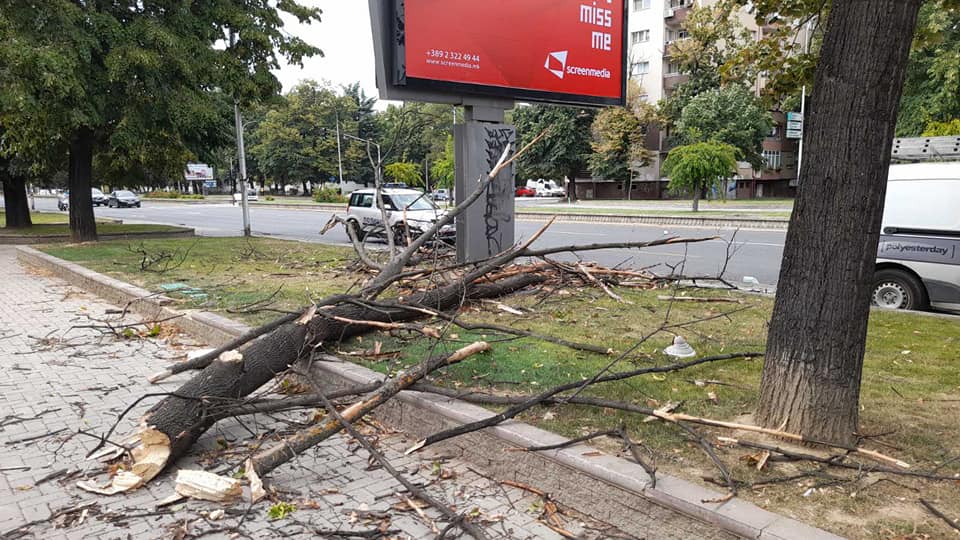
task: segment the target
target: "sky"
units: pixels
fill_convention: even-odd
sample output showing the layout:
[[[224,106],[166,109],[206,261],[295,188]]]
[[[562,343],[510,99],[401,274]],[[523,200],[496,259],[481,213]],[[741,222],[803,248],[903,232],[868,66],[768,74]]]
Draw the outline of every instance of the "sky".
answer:
[[[300,81],[306,79],[331,82],[337,87],[359,81],[367,96],[378,96],[375,82],[373,45],[367,0],[301,0],[301,4],[320,8],[323,12],[320,23],[302,25],[294,17],[284,16],[284,31],[296,36],[321,49],[325,55],[306,59],[302,68],[282,62],[282,67],[276,74],[283,86],[284,93],[290,90]]]

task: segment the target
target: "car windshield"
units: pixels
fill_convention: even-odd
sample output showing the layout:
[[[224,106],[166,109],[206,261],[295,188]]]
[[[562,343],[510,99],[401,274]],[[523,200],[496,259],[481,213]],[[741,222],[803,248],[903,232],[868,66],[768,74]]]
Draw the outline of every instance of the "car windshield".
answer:
[[[96,188],[92,188],[91,191],[92,195],[97,196],[101,196],[104,194],[100,190]]]
[[[405,209],[409,211],[438,210],[438,207],[421,194],[392,194],[388,196],[398,210]]]
[[[118,197],[133,197],[135,196],[132,192],[128,191],[117,191],[116,193]]]

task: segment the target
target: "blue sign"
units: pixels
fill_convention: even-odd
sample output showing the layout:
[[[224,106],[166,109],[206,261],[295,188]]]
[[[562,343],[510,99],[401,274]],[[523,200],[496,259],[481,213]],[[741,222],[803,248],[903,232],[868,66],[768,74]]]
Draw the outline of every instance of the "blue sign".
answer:
[[[214,180],[205,180],[203,184],[205,188],[216,188],[218,183]]]

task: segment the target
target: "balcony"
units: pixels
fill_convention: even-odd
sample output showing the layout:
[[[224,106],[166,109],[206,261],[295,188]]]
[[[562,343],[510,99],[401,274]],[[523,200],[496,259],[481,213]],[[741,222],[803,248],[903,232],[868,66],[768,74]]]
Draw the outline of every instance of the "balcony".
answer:
[[[677,25],[681,24],[686,20],[690,10],[690,5],[678,5],[672,6],[668,5],[664,11],[664,15],[665,23],[669,25]]]
[[[669,92],[676,88],[680,84],[689,80],[689,76],[684,74],[674,73],[668,73],[663,76],[664,89]]]

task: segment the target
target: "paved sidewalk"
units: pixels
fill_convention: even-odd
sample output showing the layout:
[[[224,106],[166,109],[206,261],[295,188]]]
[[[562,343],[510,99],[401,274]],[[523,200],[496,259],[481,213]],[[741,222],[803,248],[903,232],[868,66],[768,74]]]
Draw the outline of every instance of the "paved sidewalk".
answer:
[[[104,472],[104,465],[82,459],[99,442],[89,434],[102,434],[125,407],[146,393],[174,391],[184,378],[151,387],[145,377],[198,345],[189,338],[164,328],[158,337],[146,338],[120,327],[136,319],[119,319],[118,309],[50,277],[29,273],[17,264],[12,246],[0,246],[0,423],[0,538],[178,538],[199,536],[226,538],[236,533],[245,537],[319,537],[322,531],[390,531],[389,538],[421,538],[437,536],[432,527],[446,527],[435,510],[427,508],[428,521],[409,509],[396,481],[383,470],[369,466],[366,453],[345,437],[334,438],[279,469],[266,481],[273,498],[250,508],[243,501],[227,505],[189,501],[157,510],[156,503],[172,494],[174,474],[168,473],[133,493],[104,498],[75,488],[76,480]],[[395,466],[439,498],[472,515],[493,538],[562,538],[542,521],[545,508],[552,508],[528,490],[498,484],[454,456],[432,455],[402,456],[401,450],[410,444],[403,435],[367,427]],[[200,468],[230,475],[258,443],[250,432],[278,434],[293,429],[310,414],[298,412],[272,418],[251,416],[243,422],[226,421],[206,435],[179,467]],[[556,517],[554,525],[585,538],[634,538],[569,511]],[[158,397],[137,405],[110,439],[120,440],[135,427],[136,420]],[[284,519],[269,520],[268,511],[278,501],[293,504],[297,509]],[[684,531],[664,531],[663,538],[684,538]]]

